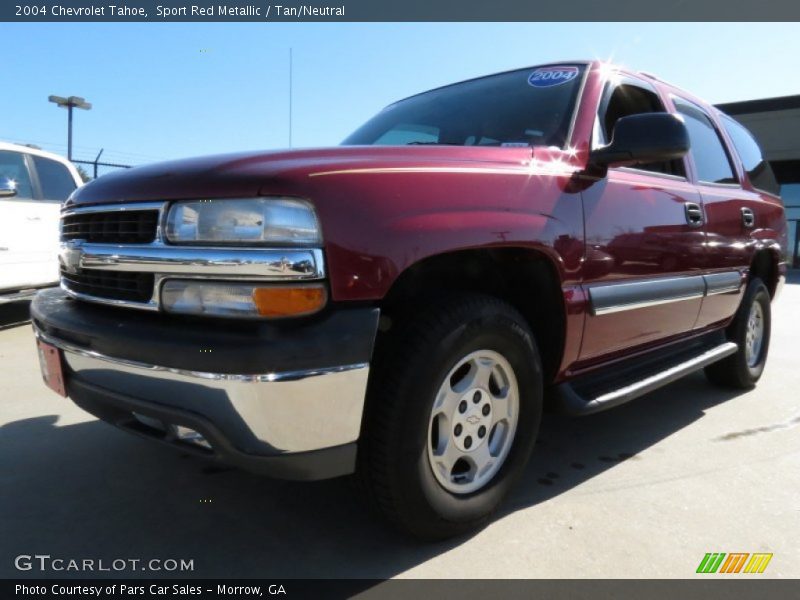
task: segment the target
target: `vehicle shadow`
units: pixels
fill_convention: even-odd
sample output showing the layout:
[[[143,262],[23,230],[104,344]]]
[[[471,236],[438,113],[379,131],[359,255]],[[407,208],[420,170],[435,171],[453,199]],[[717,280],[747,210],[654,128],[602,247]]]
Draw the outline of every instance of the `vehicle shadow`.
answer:
[[[389,578],[464,543],[470,536],[433,544],[418,543],[395,532],[369,511],[348,479],[309,483],[275,481],[219,467],[124,433],[96,420],[59,426],[55,415],[13,421],[0,428],[0,515],[0,577],[158,577]],[[710,386],[698,373],[633,403],[605,413],[578,419],[545,414],[541,435],[524,478],[497,518],[558,496],[626,460],[648,460],[639,454],[664,438],[702,418],[705,410],[736,395]],[[14,556],[39,553],[62,558],[96,558],[110,563],[115,558],[193,559],[193,573],[140,572],[103,573],[16,571]]]

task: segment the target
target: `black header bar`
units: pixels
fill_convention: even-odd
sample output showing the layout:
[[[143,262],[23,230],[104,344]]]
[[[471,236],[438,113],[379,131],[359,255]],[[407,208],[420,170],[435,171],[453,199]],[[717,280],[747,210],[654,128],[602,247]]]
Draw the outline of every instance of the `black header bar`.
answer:
[[[173,579],[147,580],[99,579],[47,580],[6,580],[0,583],[1,598],[49,598],[58,599],[101,598],[105,600],[117,598],[158,598],[162,600],[173,598],[222,599],[273,598],[277,600],[358,598],[364,600],[423,598],[435,597],[441,600],[484,600],[488,598],[519,600],[567,598],[571,600],[615,600],[622,598],[657,600],[733,600],[744,599],[763,600],[792,597],[796,595],[797,580],[724,579],[711,575],[691,580],[531,580],[301,580],[213,580],[207,579],[185,580]]]
[[[231,0],[224,1],[206,0],[15,0],[0,5],[0,21],[15,22],[312,22],[446,22],[616,21],[620,22],[655,21],[800,21],[800,3],[795,0],[478,0]]]

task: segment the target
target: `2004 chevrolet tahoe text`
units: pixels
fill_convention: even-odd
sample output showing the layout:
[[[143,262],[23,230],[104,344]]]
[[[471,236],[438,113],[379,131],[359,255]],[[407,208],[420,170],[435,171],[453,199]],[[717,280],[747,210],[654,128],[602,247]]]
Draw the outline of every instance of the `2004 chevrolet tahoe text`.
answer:
[[[357,473],[368,496],[401,528],[426,539],[450,536],[485,522],[520,475],[534,445],[545,404],[578,416],[618,405],[700,368],[714,384],[753,387],[763,371],[770,338],[770,304],[784,280],[786,237],[783,208],[769,167],[747,130],[706,103],[649,75],[593,61],[530,67],[446,86],[391,104],[335,148],[237,154],[162,163],[107,175],[79,189],[62,209],[61,289],[39,293],[31,309],[46,381],[93,414],[118,426],[278,478],[315,479]]]

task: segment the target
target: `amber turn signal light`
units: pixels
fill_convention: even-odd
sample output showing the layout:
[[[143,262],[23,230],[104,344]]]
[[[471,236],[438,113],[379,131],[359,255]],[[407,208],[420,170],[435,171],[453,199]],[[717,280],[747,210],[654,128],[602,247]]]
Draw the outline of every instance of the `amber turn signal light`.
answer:
[[[260,316],[273,318],[309,315],[318,311],[325,305],[327,298],[325,287],[321,285],[307,285],[303,286],[281,286],[254,288],[252,298]]]

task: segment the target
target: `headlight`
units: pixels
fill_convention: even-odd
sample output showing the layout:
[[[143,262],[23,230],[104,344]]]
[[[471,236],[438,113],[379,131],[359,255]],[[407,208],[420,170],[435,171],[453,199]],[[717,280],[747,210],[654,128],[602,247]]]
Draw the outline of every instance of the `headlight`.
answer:
[[[312,314],[322,309],[327,301],[327,293],[323,284],[283,285],[265,285],[231,282],[219,282],[195,280],[169,280],[164,283],[161,293],[162,306],[167,312],[197,315],[249,318],[273,318],[296,317]]]
[[[169,210],[166,227],[166,236],[169,241],[176,244],[187,243],[276,245],[300,245],[317,244],[321,242],[321,235],[315,211],[309,202],[298,199],[274,197],[270,198],[201,200],[173,203]]]

